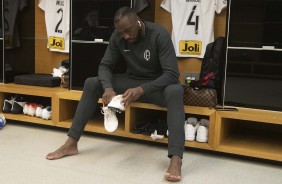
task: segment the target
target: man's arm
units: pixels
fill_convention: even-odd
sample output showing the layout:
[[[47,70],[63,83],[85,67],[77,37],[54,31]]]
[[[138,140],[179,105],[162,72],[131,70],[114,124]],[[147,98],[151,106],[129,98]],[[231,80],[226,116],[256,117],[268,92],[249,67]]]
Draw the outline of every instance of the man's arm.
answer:
[[[98,77],[103,87],[104,91],[104,93],[102,97],[103,103],[107,105],[116,94],[112,86],[112,73],[116,64],[119,60],[121,56],[118,46],[116,42],[116,35],[117,34],[113,33],[110,39],[110,41],[108,46],[99,66],[98,75]]]
[[[112,88],[112,73],[116,64],[120,59],[121,58],[121,54],[119,48],[119,46],[117,42],[117,34],[114,32],[111,37],[107,48],[99,66],[98,75],[99,80],[100,80],[102,85],[104,89],[108,88]]]

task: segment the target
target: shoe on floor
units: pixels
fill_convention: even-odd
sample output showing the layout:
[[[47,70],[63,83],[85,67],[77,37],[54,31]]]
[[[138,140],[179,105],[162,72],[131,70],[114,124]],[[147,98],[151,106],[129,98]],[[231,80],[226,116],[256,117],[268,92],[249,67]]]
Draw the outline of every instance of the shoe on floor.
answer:
[[[25,99],[21,96],[18,96],[14,101],[14,102],[11,109],[11,113],[16,114],[23,114],[24,105],[27,103]]]
[[[115,111],[111,109],[106,106],[107,107],[102,107],[101,113],[104,115],[104,126],[106,130],[106,131],[110,132],[114,132],[117,129],[118,125],[118,120],[116,116],[116,112]]]
[[[5,116],[2,114],[0,114],[0,129],[1,129],[5,126],[6,122]]]
[[[198,142],[205,143],[203,142],[208,142],[208,134],[209,124],[209,120],[205,119],[201,119],[199,123],[199,128],[198,126],[196,140]]]
[[[185,140],[192,141],[196,140],[195,139],[196,133],[199,125],[197,119],[198,118],[193,117],[189,117],[185,122],[184,128],[185,132]]]
[[[125,111],[124,103],[121,103],[122,99],[122,95],[118,95],[114,97],[113,97],[109,104],[108,103],[108,108],[115,110],[120,113],[122,112],[120,111]]]
[[[42,114],[41,115],[42,119],[49,120],[51,119],[52,115],[52,110],[51,106],[48,106],[42,110]]]
[[[13,105],[16,98],[16,96],[11,96],[7,97],[4,101],[3,110],[4,113],[11,113],[11,110]]]

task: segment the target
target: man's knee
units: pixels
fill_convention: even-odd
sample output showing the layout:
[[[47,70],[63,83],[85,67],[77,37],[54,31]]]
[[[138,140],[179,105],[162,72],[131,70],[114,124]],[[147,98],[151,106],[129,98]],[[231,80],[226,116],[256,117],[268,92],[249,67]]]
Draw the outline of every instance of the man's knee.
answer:
[[[184,91],[183,87],[179,84],[173,84],[168,86],[167,86],[164,91],[164,94],[166,98],[173,98],[171,99],[175,98],[173,99],[178,98],[183,98],[183,91]]]
[[[84,89],[82,90],[88,90],[93,91],[97,90],[99,91],[101,87],[101,84],[98,78],[99,77],[90,77],[86,79],[84,85]]]

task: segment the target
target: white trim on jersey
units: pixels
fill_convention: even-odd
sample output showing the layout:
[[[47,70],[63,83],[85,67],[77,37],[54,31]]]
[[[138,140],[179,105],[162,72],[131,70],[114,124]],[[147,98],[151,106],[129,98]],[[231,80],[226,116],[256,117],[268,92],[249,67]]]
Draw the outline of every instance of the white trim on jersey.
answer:
[[[48,40],[47,47],[51,51],[63,52],[68,53],[69,51],[69,42],[70,16],[70,0],[39,0],[39,2],[38,6],[44,11],[45,11],[45,20],[47,32]]]
[[[172,39],[175,49],[177,57],[192,57],[203,58],[207,44],[214,41],[214,22],[215,12],[219,14],[223,8],[227,7],[227,0],[163,0],[160,6],[167,11],[171,13],[172,19],[173,28],[172,33]]]

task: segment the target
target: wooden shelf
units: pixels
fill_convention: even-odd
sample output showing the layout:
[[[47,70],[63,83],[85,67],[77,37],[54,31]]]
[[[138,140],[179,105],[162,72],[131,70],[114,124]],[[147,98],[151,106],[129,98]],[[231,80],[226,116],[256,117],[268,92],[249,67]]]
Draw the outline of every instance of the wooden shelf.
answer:
[[[191,147],[203,149],[212,150],[214,146],[213,135],[214,137],[213,132],[215,121],[215,110],[207,107],[186,106],[184,106],[184,110],[186,114],[202,115],[207,116],[209,116],[206,118],[210,120],[209,143],[199,143],[195,141],[192,142],[188,141],[185,142],[185,147]],[[162,111],[166,111],[167,109],[153,104],[134,102],[129,106],[128,111],[129,116],[127,121],[131,123],[128,124],[127,130],[129,131],[134,127],[134,123],[139,121],[139,118],[143,118],[144,114],[140,116],[140,114],[138,117],[138,109],[148,110]],[[139,137],[139,139],[146,139],[144,140],[152,141],[151,137],[149,136],[137,135],[135,133],[133,138]],[[166,141],[157,140],[159,141],[167,143],[167,139]],[[143,110],[142,113],[146,113]]]
[[[103,120],[98,121],[94,121],[92,120],[88,122],[85,128],[85,131],[98,133],[107,135],[122,136],[127,133],[124,130],[124,122],[121,121],[123,120],[119,120],[119,124],[117,130],[111,133],[112,132],[108,132],[105,130]]]
[[[269,136],[255,135],[240,134],[236,135],[233,135],[223,141],[217,149],[217,151],[220,151],[230,153],[247,156],[261,158],[274,160],[278,161],[282,161],[282,146],[281,139],[282,137],[278,138],[272,137],[268,135]]]
[[[60,92],[56,94],[59,99],[75,100],[77,101],[80,100],[82,93],[82,91],[68,91],[70,90],[64,92]]]
[[[185,147],[189,147],[208,150],[213,150],[213,149],[210,145],[209,143],[201,143],[194,141],[190,142],[192,141],[185,141]]]
[[[267,159],[279,161],[282,161],[282,125],[282,113],[278,112],[262,110],[257,110],[241,108],[238,108],[238,112],[218,111],[216,115],[215,138],[215,150],[218,151],[247,156]]]
[[[273,124],[278,124],[282,125],[282,113],[277,111],[258,110],[256,109],[238,108],[238,112],[228,111],[218,111],[217,114],[219,116],[222,118],[238,119],[243,120],[248,120],[252,121],[268,123]]]
[[[82,93],[82,91],[68,90],[69,91],[65,91],[56,93],[56,96],[60,99],[70,100],[79,101],[81,97]],[[98,102],[98,103],[102,104],[102,100],[100,98]]]
[[[5,117],[7,119],[16,120],[14,121],[29,122],[38,124],[49,125],[54,126],[55,124],[51,121],[53,120],[45,120],[41,118],[35,117],[30,116],[22,114],[14,114],[6,113],[2,113]]]
[[[6,83],[8,84],[0,84],[0,88],[1,88],[0,92],[16,94],[20,94],[27,95],[36,96],[51,97],[56,93],[61,92],[65,92],[69,90],[64,88],[58,87],[52,87],[54,88],[49,87],[31,86],[27,85],[23,85],[11,83]]]
[[[185,113],[196,114],[201,115],[205,115],[209,116],[213,114],[216,111],[212,108],[205,107],[189,106],[185,105],[184,108]],[[133,102],[135,103],[130,104],[130,107],[142,108],[147,109],[157,110],[166,111],[166,108],[161,107],[153,104],[137,102]]]
[[[216,111],[207,107],[184,106],[185,114],[186,117],[191,116],[200,117],[205,116],[210,122],[208,143],[201,143],[194,141],[185,141],[185,148],[195,148],[229,153],[267,159],[279,161],[282,161],[282,145],[281,141],[282,137],[282,113],[274,111],[258,110],[243,108],[238,108],[238,112],[224,111]],[[0,84],[0,101],[3,102],[7,94],[20,94],[34,96],[38,96],[50,98],[52,106],[52,120],[46,120],[21,114],[15,114],[3,113],[7,120],[16,120],[25,123],[32,123],[64,128],[68,129],[71,125],[76,109],[82,94],[82,91],[73,91],[63,88],[51,88],[11,84]],[[135,123],[148,117],[154,119],[162,118],[166,117],[166,108],[160,107],[156,105],[146,103],[134,102],[122,114],[118,114],[119,125],[117,130],[112,133],[107,132],[104,127],[104,119],[98,109],[93,119],[88,122],[85,128],[85,132],[91,132],[106,135],[123,137],[133,139],[167,144],[168,139],[154,140],[149,136],[129,132],[135,125]],[[101,105],[102,101],[101,98],[98,103]],[[4,104],[0,103],[1,110]]]
[[[97,117],[94,119],[89,120],[85,128],[85,131],[100,133],[105,133],[105,134],[109,133],[105,130],[104,126],[104,122],[103,117]],[[60,127],[66,128],[70,128],[70,127],[72,123],[73,119],[69,119],[67,120],[61,121],[57,123],[57,126]],[[115,133],[118,133],[120,131],[125,132],[124,125],[124,119],[120,118],[118,118],[119,123],[118,128]]]

